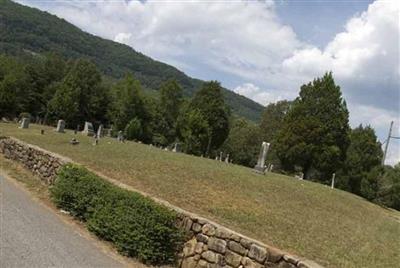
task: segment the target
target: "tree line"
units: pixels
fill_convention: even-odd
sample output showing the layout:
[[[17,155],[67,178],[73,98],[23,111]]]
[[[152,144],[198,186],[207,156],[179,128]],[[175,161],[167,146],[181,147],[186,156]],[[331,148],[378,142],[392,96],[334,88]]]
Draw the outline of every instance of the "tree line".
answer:
[[[232,114],[224,101],[221,85],[216,81],[204,82],[191,99],[184,98],[181,86],[174,80],[165,81],[157,91],[145,91],[138,80],[128,73],[123,79],[117,80],[104,76],[93,63],[85,59],[65,60],[55,54],[48,54],[20,57],[0,55],[0,116],[12,118],[28,113],[33,117],[42,118],[45,124],[54,124],[59,119],[64,119],[68,127],[73,129],[87,121],[112,127],[114,136],[118,131],[122,131],[127,139],[166,147],[178,141],[185,153],[214,157],[222,152],[229,156],[234,163],[251,167],[255,165],[262,141],[271,142],[267,162],[274,165],[274,171],[289,174],[303,173],[305,179],[327,184],[331,181],[332,173],[336,174],[336,187],[354,193],[374,202],[400,209],[400,163],[393,167],[381,165],[382,155],[381,145],[372,127],[360,125],[352,130],[349,125],[349,114],[339,86],[337,86],[331,73],[327,73],[322,77],[302,86],[298,97],[292,101],[285,100],[270,104],[265,109],[260,123],[255,123]]]

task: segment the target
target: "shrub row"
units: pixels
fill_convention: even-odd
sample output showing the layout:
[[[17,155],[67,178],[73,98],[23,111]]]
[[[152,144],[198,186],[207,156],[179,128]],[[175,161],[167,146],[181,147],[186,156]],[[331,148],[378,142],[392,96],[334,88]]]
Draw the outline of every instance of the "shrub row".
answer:
[[[104,240],[112,241],[121,253],[128,256],[135,257],[146,263],[155,264],[164,264],[173,263],[183,243],[183,234],[175,225],[177,218],[176,213],[165,207],[156,203],[152,200],[139,194],[122,189],[115,186],[82,167],[68,163],[60,171],[55,183],[51,188],[51,197],[57,206],[69,212],[75,217],[87,223],[88,229]]]

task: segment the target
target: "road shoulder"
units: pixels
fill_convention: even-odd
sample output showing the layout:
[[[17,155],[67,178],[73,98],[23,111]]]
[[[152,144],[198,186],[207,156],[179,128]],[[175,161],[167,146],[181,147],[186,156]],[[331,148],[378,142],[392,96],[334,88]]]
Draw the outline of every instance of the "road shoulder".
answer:
[[[37,204],[49,211],[59,219],[66,225],[73,228],[79,235],[87,240],[102,253],[107,256],[122,264],[123,267],[150,267],[141,263],[134,259],[125,257],[118,253],[111,243],[99,240],[96,236],[88,231],[83,223],[79,222],[69,215],[59,210],[51,201],[48,189],[46,185],[39,178],[19,164],[10,160],[4,158],[4,156],[0,154],[0,176],[1,176],[15,187],[24,192]]]

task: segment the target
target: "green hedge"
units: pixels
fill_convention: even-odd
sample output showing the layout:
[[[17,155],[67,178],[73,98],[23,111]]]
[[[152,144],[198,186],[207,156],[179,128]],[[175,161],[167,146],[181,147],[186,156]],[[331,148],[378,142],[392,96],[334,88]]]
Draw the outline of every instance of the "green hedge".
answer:
[[[112,241],[121,253],[128,256],[135,257],[146,263],[157,264],[169,264],[175,261],[176,254],[181,248],[183,241],[184,235],[175,225],[177,218],[176,213],[165,207],[156,203],[152,200],[139,194],[122,189],[115,186],[80,166],[67,164],[60,171],[55,183],[50,190],[52,198],[58,207],[68,211],[77,218],[87,223],[88,229],[104,240]]]

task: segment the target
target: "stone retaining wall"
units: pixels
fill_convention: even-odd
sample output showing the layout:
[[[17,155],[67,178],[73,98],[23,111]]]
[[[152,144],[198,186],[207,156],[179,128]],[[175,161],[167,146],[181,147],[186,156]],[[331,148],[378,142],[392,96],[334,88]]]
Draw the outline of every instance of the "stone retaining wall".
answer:
[[[306,267],[315,268],[322,267],[311,261],[291,255],[235,232],[207,219],[203,218],[174,206],[165,201],[153,198],[157,202],[167,206],[177,212],[179,216],[178,226],[186,231],[188,235],[188,239],[179,255],[180,260],[178,266],[182,268],[210,268],[225,267],[256,268],[277,267],[281,268]],[[35,146],[25,143],[14,138],[0,137],[0,153],[4,153],[5,157],[20,162],[27,168],[37,174],[47,183],[50,184],[54,182],[58,171],[61,166],[73,161],[69,159],[47,151]],[[135,190],[128,186],[124,185],[109,178],[104,178],[118,185],[131,190]],[[137,191],[145,195],[147,194]]]
[[[4,154],[5,157],[19,162],[23,164],[26,168],[30,170],[39,176],[42,180],[48,184],[52,184],[56,176],[58,171],[61,166],[71,161],[63,157],[50,152],[44,150],[36,146],[30,145],[13,138],[0,137],[0,153]]]

